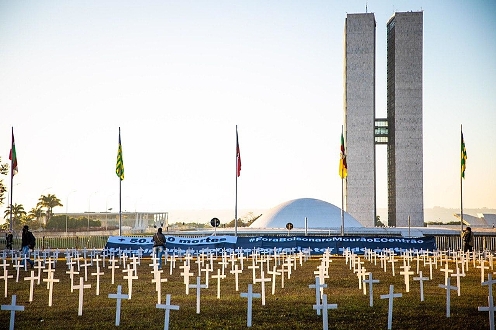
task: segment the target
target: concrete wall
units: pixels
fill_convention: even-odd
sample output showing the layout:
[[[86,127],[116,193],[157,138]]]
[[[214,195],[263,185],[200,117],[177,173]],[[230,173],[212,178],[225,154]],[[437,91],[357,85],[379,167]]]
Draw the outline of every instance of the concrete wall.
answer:
[[[411,217],[411,226],[423,226],[424,221],[423,202],[423,146],[422,103],[422,63],[423,41],[423,12],[418,12],[396,13],[388,23],[387,84],[387,106],[389,125],[388,164],[388,218],[390,226],[408,226],[408,217]]]
[[[369,227],[374,226],[376,210],[375,205],[375,153],[374,132],[375,110],[375,46],[376,24],[374,14],[367,13],[365,14],[348,14],[345,23],[345,58],[344,91],[345,136],[348,170],[345,192],[345,210],[349,213],[363,225]]]

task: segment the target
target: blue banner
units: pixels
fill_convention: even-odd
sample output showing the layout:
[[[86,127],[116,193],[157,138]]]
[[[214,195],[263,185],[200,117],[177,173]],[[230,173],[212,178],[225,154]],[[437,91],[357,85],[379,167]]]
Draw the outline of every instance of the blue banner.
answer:
[[[341,255],[346,249],[358,254],[363,254],[366,249],[379,251],[386,250],[393,250],[397,252],[408,250],[416,251],[437,250],[434,236],[408,238],[400,237],[360,236],[261,236],[247,237],[225,236],[210,236],[194,238],[189,238],[165,235],[167,252],[181,255],[187,251],[194,253],[199,251],[212,252],[233,251],[237,252],[242,251],[248,254],[255,250],[266,253],[281,252],[297,252],[307,250],[313,255],[323,254],[328,249],[333,254]],[[135,237],[113,236],[108,239],[106,248],[112,250],[125,250],[136,251],[141,250],[143,254],[148,255],[152,253],[153,244],[152,237]]]

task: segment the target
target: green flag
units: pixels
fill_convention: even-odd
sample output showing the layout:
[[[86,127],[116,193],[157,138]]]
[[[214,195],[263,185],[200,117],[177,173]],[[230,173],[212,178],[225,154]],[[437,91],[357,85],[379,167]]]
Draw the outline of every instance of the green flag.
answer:
[[[464,140],[463,136],[463,132],[461,132],[461,177],[464,178],[465,178],[465,174],[467,155]]]
[[[121,181],[124,180],[124,166],[123,162],[122,149],[120,133],[120,127],[119,129],[119,135],[118,150],[116,166],[116,173],[118,177],[119,177]]]

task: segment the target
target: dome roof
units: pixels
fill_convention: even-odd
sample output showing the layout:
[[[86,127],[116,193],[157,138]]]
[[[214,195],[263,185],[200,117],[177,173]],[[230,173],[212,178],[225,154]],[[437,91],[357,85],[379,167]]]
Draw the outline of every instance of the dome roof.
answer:
[[[292,223],[295,228],[305,228],[305,216],[308,221],[308,228],[341,228],[341,208],[327,202],[321,200],[310,198],[301,198],[299,199],[291,200],[278,205],[270,210],[252,223],[249,228],[285,228],[287,223]],[[345,228],[350,227],[363,227],[360,223],[349,214],[344,211],[344,224]]]

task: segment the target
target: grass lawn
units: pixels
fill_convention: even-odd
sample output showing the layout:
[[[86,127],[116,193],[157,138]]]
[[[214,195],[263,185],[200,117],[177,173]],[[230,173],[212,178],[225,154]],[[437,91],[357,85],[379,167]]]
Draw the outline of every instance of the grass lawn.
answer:
[[[478,312],[478,306],[488,306],[488,285],[481,286],[480,269],[473,268],[472,261],[465,277],[461,277],[461,297],[457,296],[456,290],[451,291],[451,316],[446,318],[446,291],[437,285],[444,284],[444,274],[439,268],[433,270],[433,280],[424,282],[425,301],[421,302],[419,281],[410,280],[410,292],[406,292],[404,277],[399,274],[401,262],[396,263],[396,275],[392,276],[389,263],[387,274],[377,265],[365,260],[363,265],[380,282],[374,285],[374,306],[370,308],[368,289],[366,296],[358,287],[358,278],[345,262],[345,257],[332,257],[325,290],[329,304],[338,304],[338,309],[328,311],[329,329],[387,329],[388,299],[380,299],[380,295],[388,294],[389,286],[393,284],[395,293],[402,293],[402,298],[394,298],[393,329],[489,329],[488,312]],[[1,294],[0,304],[9,305],[13,294],[17,294],[17,304],[25,307],[24,311],[16,312],[15,329],[115,329],[116,299],[108,299],[108,293],[117,293],[117,285],[122,285],[122,293],[128,293],[127,280],[123,279],[122,267],[116,270],[115,284],[111,285],[111,272],[109,268],[101,269],[104,273],[100,280],[100,295],[96,296],[96,277],[89,274],[96,272],[96,266],[88,267],[88,282],[92,288],[84,290],[83,316],[78,316],[79,291],[70,292],[70,280],[64,258],[58,260],[54,278],[61,280],[53,286],[53,305],[49,308],[47,284],[43,282],[34,288],[34,301],[29,304],[29,281],[22,280],[31,274],[21,269],[19,282],[15,281],[16,274],[11,265],[7,268],[14,278],[8,280],[8,298]],[[217,280],[210,278],[208,288],[201,290],[201,314],[196,314],[196,289],[190,289],[189,295],[185,295],[185,287],[179,266],[184,263],[178,261],[172,275],[169,274],[169,264],[165,265],[162,277],[169,280],[162,284],[162,303],[165,303],[165,294],[171,294],[171,304],[180,306],[179,311],[170,311],[170,329],[245,329],[247,320],[247,299],[239,297],[241,292],[247,292],[248,283],[252,283],[252,270],[246,268],[252,261],[245,261],[245,269],[239,278],[239,293],[235,289],[234,274],[229,274],[230,264],[226,270],[226,278],[221,280],[221,297],[217,300]],[[266,284],[266,305],[262,307],[260,298],[253,300],[252,329],[322,329],[322,316],[318,316],[312,307],[315,302],[315,291],[307,286],[315,282],[315,272],[320,263],[319,257],[313,257],[293,270],[290,279],[285,278],[285,287],[281,289],[281,278],[277,277],[275,295],[271,295],[271,283]],[[143,258],[138,268],[138,280],[133,281],[132,300],[122,300],[122,309],[119,329],[163,329],[165,312],[156,308],[157,296],[152,278],[149,258]],[[10,311],[0,311],[0,329],[8,329]],[[190,284],[195,284],[198,271],[197,265],[192,260]],[[429,276],[429,268],[421,263],[424,278]],[[253,284],[254,293],[261,293],[261,283]],[[217,272],[219,259],[214,264],[214,271],[211,275]],[[75,284],[79,284],[79,276],[85,276],[82,267],[80,273]],[[205,272],[202,272],[201,284],[205,284]],[[412,270],[416,272],[416,262],[412,261]],[[449,267],[454,270],[454,262],[449,262]],[[0,288],[4,288],[4,280],[0,280]],[[452,278],[451,285],[456,285],[456,278]],[[48,277],[43,273],[42,278]]]

